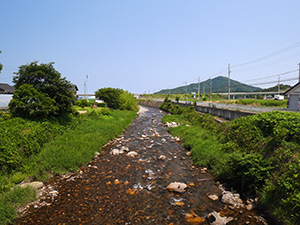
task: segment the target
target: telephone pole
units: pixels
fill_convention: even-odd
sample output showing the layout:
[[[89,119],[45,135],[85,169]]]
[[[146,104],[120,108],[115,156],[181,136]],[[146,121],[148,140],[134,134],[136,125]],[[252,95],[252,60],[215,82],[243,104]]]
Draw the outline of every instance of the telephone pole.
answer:
[[[278,96],[280,93],[280,75],[278,75]]]
[[[298,82],[300,82],[300,63],[298,63],[299,69],[298,68],[299,72],[299,77]]]
[[[210,78],[210,101],[212,104],[212,82]]]
[[[85,99],[88,99],[88,73],[86,76],[86,86],[87,98]]]
[[[230,72],[231,74],[230,67],[230,63],[228,63],[228,100],[230,103]]]
[[[200,77],[198,77],[198,98],[200,102]]]
[[[86,81],[84,81],[84,99],[86,99]]]
[[[187,81],[185,81],[186,91],[186,99],[187,97]]]

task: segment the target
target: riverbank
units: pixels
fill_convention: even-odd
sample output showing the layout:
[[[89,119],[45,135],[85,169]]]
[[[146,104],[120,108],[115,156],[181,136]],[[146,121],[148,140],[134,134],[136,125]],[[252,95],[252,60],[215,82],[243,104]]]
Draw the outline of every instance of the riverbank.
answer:
[[[167,101],[165,101],[161,108],[175,115],[169,116],[164,118],[165,121],[175,121],[188,126],[181,126],[174,128],[170,128],[170,132],[183,138],[185,148],[191,151],[194,162],[201,166],[206,165],[213,169],[215,175],[222,181],[227,183],[234,189],[246,194],[246,196],[257,195],[261,204],[266,207],[276,220],[285,224],[298,224],[299,221],[300,201],[298,197],[300,189],[300,182],[298,178],[300,172],[299,143],[300,114],[292,112],[281,112],[277,111],[266,113],[262,113],[237,119],[233,121],[220,124],[215,122],[212,116],[207,114],[201,115],[195,111],[194,107],[187,108],[174,105]]]
[[[13,171],[2,170],[0,174],[1,193],[0,200],[0,224],[6,224],[14,219],[16,215],[16,207],[20,206],[24,199],[28,200],[28,196],[32,196],[32,191],[21,191],[15,184],[34,181],[46,181],[53,176],[64,173],[77,170],[78,166],[85,165],[94,157],[96,152],[101,153],[101,149],[107,142],[120,134],[132,121],[136,116],[136,112],[115,110],[114,111],[104,110],[105,114],[93,112],[86,114],[80,116],[78,125],[61,135],[57,135],[55,139],[48,143],[45,143],[43,147],[35,154],[23,161],[23,164]],[[26,138],[28,128],[15,130],[20,138]],[[43,133],[36,133],[37,137],[43,135]],[[5,132],[1,134],[5,140]],[[10,190],[11,186],[14,189]],[[30,130],[33,132],[36,130]]]

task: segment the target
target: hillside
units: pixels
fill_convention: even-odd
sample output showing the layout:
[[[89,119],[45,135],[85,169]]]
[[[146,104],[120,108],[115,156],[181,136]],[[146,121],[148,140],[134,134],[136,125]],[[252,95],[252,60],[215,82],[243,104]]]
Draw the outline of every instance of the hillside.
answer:
[[[212,83],[212,92],[215,93],[220,93],[227,92],[228,90],[228,78],[221,76],[215,78],[204,81],[200,83],[200,93],[204,93],[204,88],[206,93],[210,92],[210,83]],[[231,87],[231,92],[248,92],[257,91],[261,89],[261,88],[250,86],[231,79],[230,81]],[[170,90],[171,95],[172,94],[185,94],[186,92],[186,88],[185,86],[181,86]],[[187,86],[187,92],[188,94],[192,92],[198,92],[198,83],[193,83]],[[167,94],[169,93],[169,89],[164,89],[160,91],[155,93],[156,94]]]
[[[278,85],[273,86],[275,87],[266,88],[261,90],[261,92],[274,92],[278,91]],[[281,91],[285,91],[290,88],[292,87],[289,85],[280,84],[280,89]]]

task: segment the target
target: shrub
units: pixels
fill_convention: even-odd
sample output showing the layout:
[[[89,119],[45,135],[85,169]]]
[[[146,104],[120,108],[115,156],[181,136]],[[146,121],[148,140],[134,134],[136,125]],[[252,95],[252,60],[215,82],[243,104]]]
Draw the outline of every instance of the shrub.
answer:
[[[79,101],[79,105],[83,110],[84,108],[85,107],[89,105],[89,103],[87,99],[82,99]]]
[[[120,105],[121,105],[120,98],[121,93],[123,93],[123,90],[109,87],[108,88],[104,88],[100,89],[97,91],[95,93],[96,98],[102,100],[106,102],[107,106],[107,107],[115,109],[119,109]]]
[[[219,176],[224,179],[237,189],[244,192],[249,192],[253,194],[257,193],[265,185],[265,181],[271,176],[272,167],[269,160],[263,158],[263,156],[257,153],[253,153],[247,154],[245,153],[235,152],[229,155],[231,156],[229,157],[227,171],[225,171]]]
[[[106,107],[106,103],[104,102],[102,103],[97,103],[97,107]]]

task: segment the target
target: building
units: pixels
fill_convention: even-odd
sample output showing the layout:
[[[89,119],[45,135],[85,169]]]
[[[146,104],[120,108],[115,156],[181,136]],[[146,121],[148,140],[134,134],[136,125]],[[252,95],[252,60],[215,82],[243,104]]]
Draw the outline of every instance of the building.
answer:
[[[285,92],[285,93],[283,94],[288,96],[288,108],[294,110],[299,110],[300,108],[300,82],[298,82],[298,83]]]
[[[10,84],[0,83],[0,94],[13,94],[14,90],[15,90],[14,86],[8,85]]]
[[[71,83],[72,87],[73,88],[69,89],[73,91],[76,96],[78,89],[77,85],[73,84],[72,85]]]

